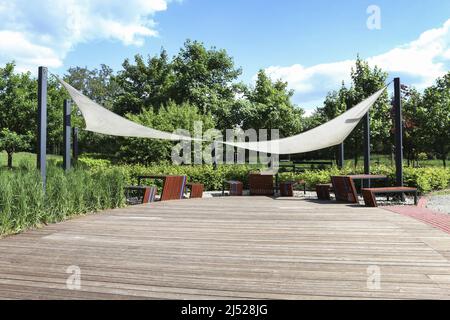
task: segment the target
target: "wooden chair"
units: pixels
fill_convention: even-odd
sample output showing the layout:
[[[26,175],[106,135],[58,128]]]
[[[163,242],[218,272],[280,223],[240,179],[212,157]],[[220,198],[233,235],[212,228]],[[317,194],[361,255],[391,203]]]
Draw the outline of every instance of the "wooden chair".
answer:
[[[155,197],[157,193],[157,188],[153,186],[130,186],[125,188],[127,205],[128,204],[142,204],[146,203],[153,202],[155,201]]]
[[[347,176],[334,176],[331,177],[333,189],[335,194],[336,200],[339,201],[351,203],[359,203],[358,197],[354,183],[351,177]]]
[[[262,195],[273,196],[274,194],[274,190],[273,175],[265,175],[257,173],[258,174],[250,174],[249,177],[248,181],[250,193],[250,195]]]
[[[160,200],[162,201],[183,199],[184,195],[184,192],[186,184],[187,177],[185,176],[166,176],[165,175],[164,180],[163,188]]]
[[[222,186],[222,197],[225,193],[225,185],[228,184],[230,189],[229,190],[229,195],[232,196],[242,196],[243,194],[243,184],[241,181],[231,180],[224,180]]]
[[[201,198],[203,197],[204,185],[200,183],[188,183],[187,182],[186,187],[190,189],[190,198]]]
[[[329,200],[331,199],[330,194],[331,188],[332,190],[332,184],[317,184],[316,186],[316,190],[317,196],[319,200]]]
[[[280,190],[280,196],[283,197],[293,197],[293,192],[294,186],[298,183],[294,181],[283,181],[285,182],[280,182],[279,186]]]

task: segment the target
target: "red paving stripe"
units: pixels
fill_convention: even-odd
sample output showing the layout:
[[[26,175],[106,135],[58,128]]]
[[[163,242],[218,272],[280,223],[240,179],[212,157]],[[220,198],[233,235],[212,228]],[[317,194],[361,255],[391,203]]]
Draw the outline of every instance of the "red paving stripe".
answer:
[[[406,216],[408,216],[421,221],[450,234],[450,215],[433,211],[424,207],[408,206],[391,206],[387,207],[382,207],[382,209],[397,213]]]

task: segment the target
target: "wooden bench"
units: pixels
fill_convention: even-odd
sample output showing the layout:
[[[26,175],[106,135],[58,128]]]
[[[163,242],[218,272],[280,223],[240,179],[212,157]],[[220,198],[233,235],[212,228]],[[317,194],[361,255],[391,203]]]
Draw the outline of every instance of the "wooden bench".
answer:
[[[276,191],[278,194],[278,190],[281,197],[292,197],[297,186],[301,185],[304,194],[306,195],[306,182],[303,180],[300,180],[296,181],[287,181],[279,182],[281,183],[276,182]],[[275,180],[278,181],[278,178]]]
[[[243,184],[241,181],[229,180],[224,180],[222,186],[222,196],[224,195],[225,189],[225,185],[228,184],[230,188],[229,191],[229,195],[232,196],[242,196],[243,194]]]
[[[350,203],[358,203],[358,197],[354,183],[350,176],[331,176],[332,185],[337,202],[338,201]]]
[[[127,203],[128,204],[142,204],[146,203],[153,202],[155,201],[155,197],[157,193],[157,187],[153,186],[128,186],[130,187],[125,187],[125,192]]]
[[[416,206],[417,204],[417,190],[416,188],[404,187],[386,187],[382,188],[363,188],[362,191],[363,196],[365,204],[368,207],[377,207],[378,205],[376,199],[376,195],[379,194],[386,194],[388,195],[397,194],[412,193],[414,196],[414,202]]]
[[[262,195],[273,196],[274,194],[274,190],[273,175],[270,175],[257,173],[255,174],[250,174],[248,180],[250,195]]]
[[[293,197],[293,191],[294,187],[297,183],[298,182],[292,181],[284,181],[279,184],[280,194],[281,197]]]
[[[316,186],[316,190],[317,196],[319,200],[331,200],[330,192],[332,188],[332,184],[317,184]]]
[[[190,198],[201,198],[203,197],[204,185],[200,183],[187,183],[186,186],[189,190],[190,188]]]

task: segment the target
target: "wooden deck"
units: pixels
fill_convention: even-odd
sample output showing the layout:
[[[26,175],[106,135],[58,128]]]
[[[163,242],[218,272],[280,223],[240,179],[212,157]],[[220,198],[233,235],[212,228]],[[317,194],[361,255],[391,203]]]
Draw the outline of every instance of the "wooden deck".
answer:
[[[0,298],[53,299],[126,299],[130,298],[171,299],[266,299],[330,299],[335,298],[450,299],[450,235],[414,219],[378,208],[367,208],[330,202],[314,202],[290,198],[276,199],[265,197],[227,197],[173,201],[130,207],[78,218],[0,240]],[[81,269],[81,290],[69,290],[66,285],[68,267],[74,265]],[[368,285],[368,266],[374,266],[381,271],[380,289]]]

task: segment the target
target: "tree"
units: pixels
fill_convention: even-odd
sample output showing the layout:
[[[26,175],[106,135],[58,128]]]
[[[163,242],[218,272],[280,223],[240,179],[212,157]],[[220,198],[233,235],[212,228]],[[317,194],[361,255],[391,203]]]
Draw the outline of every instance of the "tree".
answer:
[[[280,135],[285,137],[299,133],[302,129],[302,120],[303,110],[292,104],[291,99],[293,91],[287,89],[287,83],[280,80],[272,81],[262,69],[257,74],[257,80],[254,88],[249,88],[243,92],[245,99],[238,100],[232,107],[232,116],[236,125],[240,126],[244,130],[252,128],[257,129],[280,129]]]
[[[172,132],[178,129],[184,129],[190,131],[191,135],[193,134],[194,124],[197,121],[202,121],[203,130],[214,128],[215,124],[211,114],[202,115],[196,107],[186,104],[178,105],[171,101],[167,106],[163,106],[156,112],[152,108],[144,109],[139,115],[128,114],[127,116],[130,120],[141,124],[145,126],[168,132]],[[174,144],[170,141],[153,139],[131,138],[125,138],[120,148],[119,155],[124,162],[131,163],[140,163],[144,164],[171,159],[171,150]]]
[[[0,150],[3,150],[7,152],[7,166],[12,169],[13,159],[13,155],[15,152],[22,151],[26,150],[29,146],[29,135],[21,135],[6,128],[3,128],[0,132]]]
[[[423,119],[425,119],[424,124],[421,128],[421,134],[426,137],[429,148],[434,150],[440,157],[445,168],[447,158],[449,153],[450,137],[450,72],[436,81],[436,84],[425,90],[423,98],[423,109],[421,110]]]
[[[337,117],[343,113],[347,111],[347,109],[353,106],[356,99],[355,96],[356,94],[354,88],[347,89],[343,81],[341,87],[338,91],[333,91],[328,93],[325,99],[323,106],[317,109],[315,113],[315,117],[310,118],[313,119],[320,120],[319,124],[315,123],[313,127],[308,127],[311,129],[321,124],[329,121]],[[338,162],[339,155],[338,153],[339,149],[334,147],[334,150],[321,150],[315,153],[322,155],[328,158],[333,155]],[[311,120],[310,123],[314,124]]]
[[[376,66],[372,68],[369,66],[368,62],[363,60],[358,56],[355,65],[351,72],[354,96],[352,103],[353,106],[367,98],[385,86],[388,74]],[[370,110],[370,123],[371,141],[373,149],[379,152],[390,151],[390,149],[386,149],[387,144],[385,143],[390,137],[392,124],[389,111],[391,107],[388,97],[388,93],[385,91],[376,102]],[[354,143],[355,167],[359,157],[359,155],[362,151],[363,142],[362,135],[362,124],[360,124],[350,137],[350,143]]]
[[[173,86],[175,77],[172,64],[169,60],[166,50],[162,50],[158,56],[149,57],[146,64],[141,54],[134,57],[135,63],[133,66],[127,58],[122,65],[122,69],[115,78],[115,80],[121,89],[117,97],[114,109],[116,113],[123,115],[128,113],[135,114],[139,114],[142,110],[152,108],[156,110],[161,106],[168,103],[172,98],[174,89]]]
[[[409,165],[418,159],[418,155],[421,151],[425,151],[426,147],[425,148],[426,143],[421,128],[425,126],[425,122],[423,106],[423,99],[421,94],[413,88],[408,88],[404,87],[402,91],[402,110],[404,123],[403,140],[403,150]],[[392,108],[391,113],[392,119],[394,116],[394,111]]]
[[[91,70],[86,67],[72,67],[68,69],[67,73],[64,77],[65,81],[94,101],[108,109],[112,110],[114,106],[118,96],[121,92],[121,88],[116,79],[113,69],[104,64],[100,64],[100,68],[96,68]],[[110,136],[100,135],[90,132],[82,130],[79,135],[79,140],[80,152],[86,152],[101,153],[106,155],[110,155],[115,153],[118,147],[119,139]],[[72,126],[83,127],[84,121],[75,108],[72,108]],[[62,100],[60,100],[61,106],[55,110],[55,116],[57,115],[60,120],[56,120],[56,129],[62,130]],[[55,131],[57,138],[61,137],[62,131]],[[60,138],[60,141],[58,145],[61,145],[62,141]],[[51,97],[51,92],[49,89],[49,94]],[[49,135],[50,139],[53,136]]]
[[[328,94],[323,107],[318,108],[317,112],[324,122],[328,121],[344,112],[347,108],[351,108],[384,87],[387,78],[387,74],[377,67],[371,68],[367,62],[363,60],[358,56],[354,66],[351,70],[352,85],[347,89],[343,83],[340,90],[336,92],[331,92]],[[387,92],[384,92],[371,109],[370,112],[370,118],[371,140],[374,148],[379,152],[383,151],[386,147],[385,141],[390,138],[392,124],[390,118],[389,107],[390,109]],[[359,157],[362,152],[363,147],[362,130],[362,124],[361,122],[345,142],[353,147],[347,149],[352,150],[356,167]]]
[[[31,73],[23,73],[19,74],[14,72],[15,64],[13,62],[6,64],[4,68],[0,68],[0,115],[1,148],[8,153],[8,165],[12,165],[12,157],[14,152],[28,150],[31,141],[36,128],[36,118],[35,116],[37,107],[36,100],[37,88],[35,80],[31,78]]]
[[[90,70],[86,67],[72,67],[67,70],[67,74],[63,77],[65,81],[91,99],[103,106],[109,109],[112,109],[116,95],[117,95],[120,88],[115,78],[113,69],[104,64],[100,64],[100,69],[94,69]]]
[[[236,69],[232,57],[230,57],[224,49],[218,50],[214,47],[208,49],[200,42],[187,40],[183,47],[173,61],[173,70],[175,78],[173,86],[171,99],[178,103],[187,102],[197,106],[201,112],[205,114],[209,112],[215,114],[217,110],[217,105],[222,101],[229,101],[234,99],[235,89],[234,82],[242,72],[241,68]]]
[[[130,63],[128,59],[123,63],[123,70],[119,72],[115,79],[121,88],[114,111],[122,115],[127,113],[138,114],[144,109],[152,108],[156,111],[161,107],[172,101],[179,105],[186,103],[197,106],[203,114],[220,112],[219,106],[228,105],[234,99],[235,89],[234,82],[241,73],[241,69],[236,69],[232,58],[223,50],[217,50],[216,48],[206,49],[202,43],[188,40],[173,59],[169,59],[167,52],[163,49],[158,56],[148,57],[147,61],[140,55],[134,56],[135,64]]]

